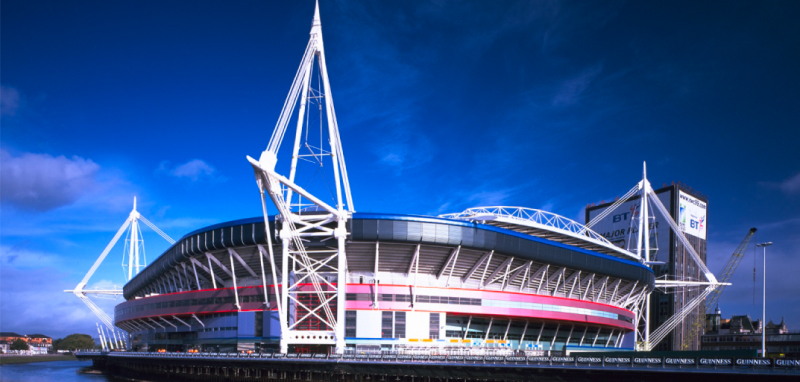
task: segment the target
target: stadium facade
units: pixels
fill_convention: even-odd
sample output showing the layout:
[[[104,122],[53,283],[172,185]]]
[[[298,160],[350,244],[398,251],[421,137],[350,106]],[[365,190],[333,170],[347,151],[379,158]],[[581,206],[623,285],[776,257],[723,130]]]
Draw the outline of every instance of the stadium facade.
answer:
[[[654,274],[648,267],[590,243],[581,243],[559,232],[523,233],[524,227],[420,216],[354,213],[350,221],[345,251],[347,255],[345,341],[348,349],[441,352],[549,351],[618,349],[623,347],[623,338],[634,330],[635,313],[631,309],[654,287]],[[126,301],[115,308],[115,325],[129,332],[134,350],[201,351],[227,351],[279,349],[281,335],[275,287],[282,288],[282,263],[275,264],[278,282],[273,281],[266,249],[265,219],[258,217],[207,227],[186,235],[123,287]],[[310,285],[305,286],[307,297],[289,305],[289,323],[321,306]],[[310,258],[321,262],[335,246],[320,240],[306,244]],[[298,331],[307,330],[310,337],[329,328],[321,317],[305,321]],[[324,351],[331,346],[294,344],[289,352]],[[332,285],[341,284],[334,269],[319,269]],[[287,264],[289,283],[295,280],[295,264]]]

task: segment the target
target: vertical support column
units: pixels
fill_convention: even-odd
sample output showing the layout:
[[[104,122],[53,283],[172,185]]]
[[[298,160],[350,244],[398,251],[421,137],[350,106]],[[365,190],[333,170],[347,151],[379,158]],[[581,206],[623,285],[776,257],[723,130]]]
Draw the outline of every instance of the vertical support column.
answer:
[[[521,349],[522,343],[523,345],[524,338],[526,334],[529,323],[530,322],[526,321],[522,334],[519,341],[518,348],[519,349]]]
[[[594,339],[592,343],[592,347],[594,347],[596,343],[598,338],[601,331],[601,329],[599,326],[598,329]]]
[[[106,346],[105,341],[103,337],[103,334],[100,328],[99,324],[96,323],[96,325],[101,344],[101,349],[102,351],[106,351]]]
[[[231,267],[231,275],[233,284],[233,288],[235,296],[235,302],[237,309],[237,310],[241,311],[241,307],[238,296],[237,282],[235,272],[235,270],[232,251],[229,248],[229,255]]]
[[[206,254],[208,263],[209,265],[209,273],[211,274],[213,289],[217,289],[217,286],[215,277],[213,269],[210,258],[208,254]]]
[[[569,347],[569,343],[574,330],[574,325],[572,325],[569,332],[567,339],[565,342],[565,350],[568,345]]]
[[[513,261],[508,261],[504,275],[503,280],[501,284],[501,291],[504,290],[505,290],[506,284],[509,275],[510,267]]]
[[[579,346],[583,346],[582,345],[584,341],[588,330],[588,326],[586,326],[580,341]]]
[[[445,286],[449,288],[450,284],[451,276],[452,278],[453,271],[457,263],[457,262],[461,247],[461,245],[459,245],[456,250],[455,256],[454,257],[453,262],[451,265],[450,271],[448,275],[448,278]]]
[[[484,340],[485,341],[488,339],[491,329],[493,322],[493,316],[490,320],[489,324],[487,328]]]
[[[649,223],[649,219],[648,196],[650,192],[650,185],[646,176],[646,163],[643,164],[643,183],[644,191],[642,196],[643,212],[642,220],[644,220],[644,233],[643,231],[644,239],[644,243],[645,261],[650,261],[650,246]],[[647,294],[645,310],[645,320],[644,347],[649,349],[650,319],[650,294]]]
[[[105,328],[106,327],[101,326],[101,329],[104,333],[104,338],[106,341],[108,345],[109,350],[115,350],[114,344],[107,332]]]
[[[196,282],[196,290],[200,290],[200,286],[199,279],[196,269],[196,266],[194,261],[191,262],[195,278]]]
[[[421,254],[420,247],[422,246],[418,244],[417,246],[415,259],[414,280],[414,284],[412,290],[413,293],[412,298],[412,302],[411,306],[413,311],[415,311],[416,307],[417,292],[417,288],[419,261]]]
[[[649,227],[649,219],[648,196],[651,189],[646,177],[646,163],[643,169],[643,189],[641,202],[642,210],[640,213],[640,227],[644,230],[639,234],[642,236],[644,244],[644,257],[645,261],[650,261],[650,255],[649,248],[650,250]]]
[[[493,249],[490,253],[483,270],[482,275],[480,280],[479,289],[484,289],[484,281],[488,267],[492,259],[493,254],[494,250]]]
[[[338,243],[337,253],[338,261],[337,302],[337,312],[336,325],[334,329],[336,342],[335,347],[336,354],[343,354],[345,347],[345,324],[347,277],[347,265],[345,248],[347,232],[346,229],[346,219],[339,216],[338,225],[335,233]],[[339,212],[344,213],[340,203]],[[376,248],[376,269],[377,267],[377,246]],[[377,283],[376,285],[376,295],[377,293]]]
[[[128,281],[132,280],[135,257],[135,250],[134,246],[136,230],[135,229],[136,223],[135,219],[128,218],[130,219],[132,224],[130,226],[129,236],[130,244],[129,242],[128,265]]]
[[[530,260],[526,266],[522,281],[520,284],[519,292],[522,292],[524,287],[526,286],[526,280],[530,271],[531,265],[532,267],[532,263]]]
[[[505,341],[507,340],[508,330],[509,332],[510,328],[512,321],[513,320],[509,319],[506,330],[505,331],[503,339]]]
[[[552,349],[556,340],[560,327],[560,322],[557,326],[555,333],[550,345],[550,349],[552,352]]]
[[[292,160],[289,179],[293,183],[295,180],[297,163],[299,156],[300,143],[302,136],[304,116],[307,103],[307,98],[309,90],[309,78],[312,70],[313,60],[312,58],[311,63],[305,72],[305,73],[301,87],[303,89],[302,92],[301,100],[297,122],[296,134],[294,143]],[[287,206],[291,209],[291,200],[293,191],[291,188],[287,188],[286,201]]]
[[[378,281],[379,259],[379,242],[376,242],[375,253],[374,276],[373,285],[374,283],[373,304],[373,309],[379,309],[378,294],[379,294],[378,287]]]
[[[258,256],[260,261],[261,273],[263,291],[265,299],[265,311],[269,311],[270,309],[267,285],[265,274],[264,263],[264,258],[260,246],[257,248]],[[277,282],[273,279],[273,283]]]
[[[191,283],[190,279],[188,275],[187,267],[185,262],[183,263],[181,263],[184,273],[184,277],[186,280],[187,288],[190,292],[191,288]]]
[[[116,347],[121,349],[120,342],[117,335],[116,330],[112,329],[109,330],[111,331]]]
[[[331,90],[327,70],[321,28],[316,30],[317,32],[315,37],[319,43],[316,45],[318,52],[319,68],[322,76],[325,98],[328,131],[330,139],[331,154],[334,176],[334,180],[336,188],[337,208],[340,212],[344,210],[341,188],[341,179],[339,165],[339,148],[340,144],[337,123],[334,110]],[[348,200],[348,207],[352,209],[352,203]],[[312,35],[315,34],[315,30],[312,26]],[[349,199],[349,189],[348,192],[348,197]]]
[[[547,276],[547,271],[548,273],[550,264],[546,264],[545,267],[544,272],[542,272],[541,278],[537,287],[536,294],[540,294],[544,281],[545,280]]]
[[[139,268],[140,263],[139,254],[140,250],[139,249],[139,235],[140,235],[139,231],[138,219],[134,218],[131,225],[132,230],[131,235],[132,245],[135,257],[134,260],[134,265],[136,269],[136,274],[138,274],[140,269]],[[134,211],[135,209],[135,203],[134,205]]]
[[[540,340],[543,333],[543,330],[545,326],[545,323],[543,322],[540,328],[540,330],[537,337],[536,344],[538,345],[540,344]]]
[[[646,297],[645,304],[646,304],[645,309],[645,331],[644,336],[645,348],[649,349],[650,343],[649,345],[650,327],[650,305],[651,301],[650,300],[651,295],[649,292]]]
[[[282,325],[281,324],[282,329],[280,343],[280,349],[281,353],[288,353],[288,345],[289,335],[288,330],[289,324],[288,320],[289,314],[288,296],[289,292],[289,273],[288,269],[289,257],[289,250],[290,238],[288,237],[291,233],[283,227],[281,231],[282,245],[282,254],[281,293],[282,315],[281,319]],[[287,219],[290,217],[284,217]]]
[[[465,340],[467,338],[468,334],[471,324],[472,316],[469,316],[469,317],[466,329],[464,333],[463,339]]]

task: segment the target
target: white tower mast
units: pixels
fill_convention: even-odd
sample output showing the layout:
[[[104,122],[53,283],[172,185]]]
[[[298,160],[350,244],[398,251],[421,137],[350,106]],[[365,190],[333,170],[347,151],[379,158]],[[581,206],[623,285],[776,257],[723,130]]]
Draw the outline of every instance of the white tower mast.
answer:
[[[113,319],[101,309],[87,296],[88,294],[112,296],[118,296],[122,294],[122,290],[116,289],[85,289],[90,279],[121,237],[126,230],[130,245],[123,253],[123,270],[127,272],[128,281],[134,277],[133,270],[135,269],[137,274],[146,264],[140,261],[140,253],[144,247],[139,245],[141,240],[141,230],[138,222],[140,220],[172,245],[176,242],[143,216],[136,209],[136,198],[134,197],[133,208],[128,217],[84,277],[73,290],[64,290],[66,292],[75,294],[100,320],[110,331],[114,331]],[[126,265],[124,256],[128,257]]]
[[[354,210],[326,64],[318,4],[316,4],[308,45],[267,148],[261,155],[258,161],[248,156],[248,160],[254,169],[261,196],[268,241],[267,247],[272,265],[276,263],[274,255],[266,205],[267,194],[278,210],[282,224],[279,237],[282,242],[282,282],[281,297],[277,300],[281,326],[280,352],[287,352],[289,344],[323,344],[334,345],[337,353],[342,353],[345,347],[344,330],[346,274],[345,240],[347,236],[346,224]],[[317,99],[324,97],[327,122],[328,150],[323,149],[326,142],[321,142],[317,152],[306,155],[321,164],[324,157],[330,157],[336,192],[336,206],[330,206],[295,183],[298,160],[305,155],[300,154],[304,125],[307,118],[305,110],[311,96]],[[277,155],[299,97],[300,103],[289,179],[275,172]],[[314,250],[313,257],[305,250],[304,239],[313,238],[324,241],[334,238],[338,248],[329,250]],[[301,291],[300,286],[305,283],[314,285],[313,295],[319,300],[319,307],[310,307],[300,301],[300,294],[308,295],[307,291]],[[315,94],[310,88],[310,79],[316,57],[322,87]],[[327,329],[313,331],[299,330],[299,326],[310,319],[318,319]],[[301,197],[324,213],[302,214]],[[294,321],[289,322],[289,309],[290,303],[296,307]],[[334,285],[326,276],[336,275],[337,281]],[[293,280],[290,275],[289,263],[293,263]],[[293,197],[296,193],[299,202],[293,204]],[[335,304],[336,312],[331,309]]]

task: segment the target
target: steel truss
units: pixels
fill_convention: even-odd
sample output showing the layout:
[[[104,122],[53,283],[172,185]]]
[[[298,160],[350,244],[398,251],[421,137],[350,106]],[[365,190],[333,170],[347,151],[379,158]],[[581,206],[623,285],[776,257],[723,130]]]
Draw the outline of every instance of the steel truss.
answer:
[[[611,243],[603,236],[593,231],[589,227],[557,214],[532,208],[500,206],[470,208],[460,213],[444,214],[438,217],[454,219],[477,221],[493,221],[520,225],[559,233],[601,246],[622,256],[638,260],[640,257]]]
[[[84,277],[73,290],[67,290],[63,292],[72,293],[77,297],[92,311],[111,334],[103,336],[102,328],[98,326],[98,330],[101,334],[105,346],[121,348],[125,346],[124,337],[121,332],[117,339],[117,329],[114,325],[112,318],[96,305],[88,296],[89,294],[103,296],[117,296],[122,295],[123,291],[118,289],[85,289],[89,280],[122,236],[123,232],[127,232],[128,242],[131,244],[126,246],[123,258],[128,257],[127,266],[123,260],[123,270],[127,272],[128,282],[134,276],[133,272],[135,268],[137,275],[146,265],[144,257],[139,254],[144,251],[139,224],[139,219],[171,244],[176,243],[173,239],[159,229],[136,210],[136,200],[134,196],[133,208],[126,220]]]
[[[271,264],[275,264],[266,200],[267,195],[277,208],[281,225],[278,237],[282,243],[282,264],[280,297],[277,302],[281,328],[280,348],[284,354],[290,344],[311,344],[334,345],[337,353],[343,353],[345,345],[344,336],[346,273],[345,240],[347,236],[346,224],[352,215],[353,205],[326,65],[318,3],[315,10],[309,41],[267,148],[261,155],[258,161],[248,156],[248,160],[253,167],[260,192],[268,242],[267,249]],[[321,166],[324,158],[330,157],[336,192],[336,206],[330,206],[295,183],[298,160],[309,158]],[[318,148],[308,147],[312,154],[300,154],[302,132],[308,129],[305,112],[310,99],[318,103],[320,98],[324,98],[329,148],[325,150],[322,139]],[[275,172],[278,152],[298,100],[300,104],[289,179]],[[321,89],[311,89],[310,80],[315,60],[320,75]],[[310,240],[322,243],[334,242],[335,247],[329,244],[321,249],[309,250],[305,243]],[[316,320],[323,324],[319,330],[299,330]],[[316,211],[308,212],[307,206],[312,206]],[[291,305],[296,316],[290,316]],[[297,196],[297,202],[293,204],[293,196]],[[309,298],[316,298],[312,305]],[[289,269],[290,259],[292,264],[291,273]]]

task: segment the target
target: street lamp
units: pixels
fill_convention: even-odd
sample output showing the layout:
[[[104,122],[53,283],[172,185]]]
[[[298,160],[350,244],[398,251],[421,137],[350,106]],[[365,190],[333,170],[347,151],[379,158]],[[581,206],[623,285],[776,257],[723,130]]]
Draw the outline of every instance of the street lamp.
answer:
[[[757,247],[764,247],[763,279],[763,288],[762,311],[762,357],[766,358],[766,312],[766,272],[766,248],[774,243],[771,242],[767,242],[763,243],[757,244]]]

